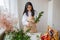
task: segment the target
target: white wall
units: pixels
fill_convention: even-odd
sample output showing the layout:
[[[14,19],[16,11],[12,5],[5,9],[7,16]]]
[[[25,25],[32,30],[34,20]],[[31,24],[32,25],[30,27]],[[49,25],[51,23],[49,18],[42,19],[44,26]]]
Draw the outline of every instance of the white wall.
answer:
[[[60,27],[60,0],[51,0],[50,2],[49,0],[48,9],[48,24],[51,25],[53,26],[51,27],[57,28],[55,29],[60,30],[59,25]]]
[[[0,0],[0,7],[1,9],[0,10],[4,10],[9,12],[9,0]]]
[[[48,26],[49,24],[52,28],[53,24],[52,22],[53,18],[52,20],[53,14],[53,0],[49,1],[48,2]]]
[[[54,0],[53,3],[53,27],[57,29],[58,30],[60,30],[60,0]]]
[[[50,2],[49,0],[48,9],[48,24],[50,25],[58,31],[59,31],[59,35],[60,33],[60,0],[51,0]]]
[[[49,0],[48,9],[48,24],[52,25],[52,27],[57,28],[55,29],[60,30],[59,28],[60,24],[60,0],[51,0],[50,2]]]
[[[44,13],[40,21],[37,26],[37,28],[39,32],[43,32],[46,31],[48,18],[48,12],[47,14],[48,10],[48,0],[29,0],[31,1],[33,5],[35,10],[37,10],[37,12],[44,11]],[[20,20],[20,26],[21,24],[21,20],[24,8],[25,4],[26,4],[27,0],[18,0],[18,8]]]

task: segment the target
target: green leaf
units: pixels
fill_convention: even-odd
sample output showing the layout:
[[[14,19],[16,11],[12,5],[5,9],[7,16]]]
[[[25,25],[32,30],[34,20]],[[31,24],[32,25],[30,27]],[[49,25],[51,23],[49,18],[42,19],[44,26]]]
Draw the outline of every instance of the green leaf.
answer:
[[[41,15],[45,12],[42,12],[44,11],[40,12],[38,16],[36,16],[35,21],[35,23],[39,22],[41,17],[44,15]]]

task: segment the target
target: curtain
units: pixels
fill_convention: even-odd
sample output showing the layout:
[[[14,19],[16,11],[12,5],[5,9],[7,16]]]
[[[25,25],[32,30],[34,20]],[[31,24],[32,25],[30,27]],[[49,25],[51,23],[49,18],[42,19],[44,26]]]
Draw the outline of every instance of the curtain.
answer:
[[[0,0],[0,19],[1,19],[2,16],[6,17],[7,20],[9,20],[9,22],[14,23],[12,24],[15,29],[20,29],[20,27],[19,27],[18,6],[17,6],[17,0]],[[0,21],[2,21],[0,20]],[[1,24],[1,22],[0,23]]]

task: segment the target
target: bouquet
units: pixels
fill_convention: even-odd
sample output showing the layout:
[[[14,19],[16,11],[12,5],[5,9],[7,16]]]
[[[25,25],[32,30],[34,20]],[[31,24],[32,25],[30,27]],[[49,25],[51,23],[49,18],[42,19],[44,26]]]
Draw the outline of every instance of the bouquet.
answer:
[[[36,26],[36,22],[37,24],[39,22],[41,17],[43,16],[41,15],[45,12],[41,11],[38,16],[37,15],[35,19],[33,16],[28,17],[29,26],[27,26],[27,29],[32,29],[29,31],[33,33],[37,32]]]
[[[28,17],[28,22],[32,22],[37,23],[39,22],[41,17],[43,16],[41,15],[45,12],[41,11],[38,15],[38,16],[35,17],[37,18],[32,17]]]

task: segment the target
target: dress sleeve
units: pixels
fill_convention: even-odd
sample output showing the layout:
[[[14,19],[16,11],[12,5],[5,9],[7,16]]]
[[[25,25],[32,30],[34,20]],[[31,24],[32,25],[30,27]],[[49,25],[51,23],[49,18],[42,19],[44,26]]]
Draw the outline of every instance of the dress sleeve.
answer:
[[[26,14],[24,14],[22,18],[22,23],[23,25],[27,25],[28,23]]]

